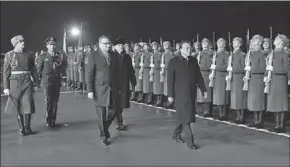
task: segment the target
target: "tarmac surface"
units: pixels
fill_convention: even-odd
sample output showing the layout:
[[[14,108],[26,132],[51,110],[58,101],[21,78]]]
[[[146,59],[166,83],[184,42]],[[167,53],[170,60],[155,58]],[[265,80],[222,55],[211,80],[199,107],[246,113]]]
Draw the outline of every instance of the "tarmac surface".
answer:
[[[15,115],[8,115],[3,113],[7,97],[1,97],[1,166],[289,166],[289,138],[286,137],[222,123],[198,118],[196,123],[192,125],[196,144],[202,147],[198,150],[191,150],[184,144],[176,143],[172,138],[173,131],[175,127],[175,113],[134,103],[131,103],[131,108],[124,111],[124,122],[128,127],[127,131],[117,131],[114,124],[110,127],[112,144],[106,147],[102,145],[99,138],[99,131],[97,127],[95,110],[92,101],[81,94],[67,92],[60,95],[59,107],[57,121],[57,127],[54,129],[45,128],[44,101],[44,94],[35,94],[36,104],[36,114],[32,121],[32,128],[37,134],[23,137],[18,134],[18,127]]]

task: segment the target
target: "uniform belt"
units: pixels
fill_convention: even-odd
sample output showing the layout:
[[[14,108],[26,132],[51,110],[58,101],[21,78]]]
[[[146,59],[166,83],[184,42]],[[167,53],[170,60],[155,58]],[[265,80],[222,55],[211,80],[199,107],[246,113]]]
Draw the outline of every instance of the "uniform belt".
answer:
[[[11,71],[11,74],[30,74],[30,71]]]

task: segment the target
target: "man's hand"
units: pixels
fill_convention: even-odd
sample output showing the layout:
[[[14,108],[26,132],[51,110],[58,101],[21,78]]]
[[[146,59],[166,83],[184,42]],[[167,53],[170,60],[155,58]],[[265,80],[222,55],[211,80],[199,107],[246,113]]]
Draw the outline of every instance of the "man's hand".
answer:
[[[93,99],[94,95],[93,92],[89,92],[88,94],[88,98],[91,99]]]
[[[173,97],[168,97],[168,99],[169,103],[173,103],[174,99]]]
[[[206,92],[205,91],[203,95],[205,99],[208,98],[208,93]]]
[[[10,90],[8,89],[4,89],[4,91],[3,91],[5,95],[9,95],[10,94]]]
[[[290,85],[290,80],[288,80],[288,85]]]

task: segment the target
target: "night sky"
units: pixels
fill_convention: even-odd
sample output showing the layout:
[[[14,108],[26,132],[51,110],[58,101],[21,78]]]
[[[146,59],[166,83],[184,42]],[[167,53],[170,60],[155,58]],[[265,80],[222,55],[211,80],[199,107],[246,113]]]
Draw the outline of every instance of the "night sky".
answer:
[[[168,40],[192,40],[199,32],[201,40],[204,36],[212,40],[212,32],[216,32],[216,39],[220,37],[228,38],[227,34],[230,30],[232,37],[237,36],[245,38],[247,29],[250,28],[250,35],[252,36],[257,33],[269,37],[269,27],[273,26],[273,34],[282,33],[290,37],[290,2],[195,2],[172,2],[168,1],[158,2],[96,2],[91,1],[83,2],[70,1],[60,2],[5,2],[1,1],[1,52],[6,52],[12,49],[10,39],[15,35],[21,34],[25,36],[27,50],[38,51],[44,48],[43,40],[49,36],[54,36],[59,40],[58,49],[61,49],[63,32],[64,28],[68,28],[83,22],[83,43],[87,44],[91,42],[95,43],[99,35],[107,35],[114,39],[119,36],[129,40],[139,41],[141,37],[144,41],[148,41],[149,37],[153,40],[159,41],[159,37]],[[69,36],[68,40],[68,44],[77,44],[77,39]]]

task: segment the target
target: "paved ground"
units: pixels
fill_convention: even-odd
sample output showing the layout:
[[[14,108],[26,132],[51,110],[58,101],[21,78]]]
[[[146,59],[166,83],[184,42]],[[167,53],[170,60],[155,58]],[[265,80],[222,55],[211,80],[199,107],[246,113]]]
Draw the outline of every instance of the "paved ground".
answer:
[[[19,136],[15,116],[3,114],[4,106],[5,108],[6,97],[1,97],[1,165],[6,166],[63,166],[143,166],[222,166],[289,166],[289,138],[229,125],[208,120],[198,119],[196,124],[193,127],[195,133],[196,143],[201,146],[201,150],[191,150],[187,148],[185,144],[181,144],[177,143],[171,139],[172,133],[175,126],[174,113],[145,106],[132,103],[132,107],[124,112],[124,118],[125,122],[129,127],[128,131],[122,132],[117,132],[112,126],[112,145],[105,147],[99,141],[99,132],[97,128],[94,109],[91,101],[79,95],[72,93],[61,94],[59,106],[58,122],[59,126],[54,130],[50,130],[44,126],[44,98],[43,94],[36,94],[36,106],[37,112],[36,116],[32,122],[34,131],[38,131],[36,135],[23,137]]]

